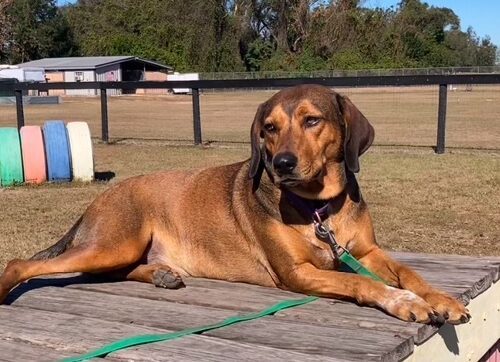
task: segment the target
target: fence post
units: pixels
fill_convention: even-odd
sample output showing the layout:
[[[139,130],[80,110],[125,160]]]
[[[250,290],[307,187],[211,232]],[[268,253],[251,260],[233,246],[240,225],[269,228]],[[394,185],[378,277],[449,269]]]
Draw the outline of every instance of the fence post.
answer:
[[[25,123],[24,114],[23,103],[23,99],[22,90],[15,90],[16,107],[17,117],[17,126],[19,130],[23,127]]]
[[[439,98],[438,113],[437,136],[437,140],[435,152],[438,154],[443,154],[445,151],[445,144],[446,122],[447,100],[447,94],[448,84],[439,84]]]
[[[103,142],[108,143],[109,141],[109,133],[108,118],[107,97],[107,90],[104,88],[100,88],[101,108],[101,129],[102,133],[101,137]]]
[[[192,91],[193,118],[194,141],[194,145],[198,145],[202,143],[201,125],[200,114],[199,89],[198,88],[193,88]]]

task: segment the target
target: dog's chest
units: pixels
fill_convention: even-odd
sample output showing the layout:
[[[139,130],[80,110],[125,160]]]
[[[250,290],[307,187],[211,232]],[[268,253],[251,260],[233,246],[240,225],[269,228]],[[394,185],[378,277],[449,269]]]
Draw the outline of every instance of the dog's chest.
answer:
[[[336,259],[330,246],[325,242],[317,238],[314,228],[311,224],[306,226],[300,226],[299,229],[304,238],[304,242],[308,243],[310,247],[311,256],[314,264],[317,268],[325,270],[329,270],[336,269],[338,264]]]

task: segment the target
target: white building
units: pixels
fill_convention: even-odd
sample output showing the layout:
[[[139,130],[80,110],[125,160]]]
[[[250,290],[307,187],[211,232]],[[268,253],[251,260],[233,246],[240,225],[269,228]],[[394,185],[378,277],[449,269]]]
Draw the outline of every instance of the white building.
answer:
[[[130,81],[153,80],[167,80],[167,73],[173,72],[173,68],[166,65],[132,56],[98,56],[94,57],[77,57],[55,58],[46,58],[16,65],[20,68],[40,68],[44,70],[48,82],[81,82],[104,81]],[[94,96],[99,94],[99,91],[94,89],[71,89],[66,90],[51,90],[50,94],[81,95]],[[136,90],[123,90],[120,89],[114,90],[109,89],[109,94],[136,93]],[[138,93],[149,93],[150,90],[138,90]],[[151,92],[158,93],[158,90],[151,90]]]
[[[16,79],[20,82],[45,82],[45,72],[43,68],[30,67],[20,68],[16,66],[6,65],[0,65],[0,78],[10,78]]]

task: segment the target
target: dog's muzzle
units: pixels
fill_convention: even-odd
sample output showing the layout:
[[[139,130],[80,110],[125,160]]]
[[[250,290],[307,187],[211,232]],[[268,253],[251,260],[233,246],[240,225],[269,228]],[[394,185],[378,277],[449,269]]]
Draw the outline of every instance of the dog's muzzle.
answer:
[[[298,163],[298,160],[296,156],[289,152],[285,152],[277,154],[274,158],[272,162],[274,171],[277,175],[281,177],[286,176],[293,175]]]

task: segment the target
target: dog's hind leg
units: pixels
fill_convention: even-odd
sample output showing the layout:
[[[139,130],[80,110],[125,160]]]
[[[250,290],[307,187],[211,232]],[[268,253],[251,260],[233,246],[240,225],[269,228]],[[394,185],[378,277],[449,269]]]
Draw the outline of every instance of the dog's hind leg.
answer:
[[[13,260],[9,262],[3,273],[0,277],[0,305],[12,288],[24,281],[37,276],[59,273],[86,272],[91,273],[100,273],[124,268],[140,260],[147,246],[148,242],[143,243],[133,240],[108,243],[102,242],[82,243],[51,259],[43,260]]]
[[[185,286],[180,275],[167,266],[160,264],[141,264],[126,274],[125,279],[154,284],[155,286],[170,289],[178,289]]]

